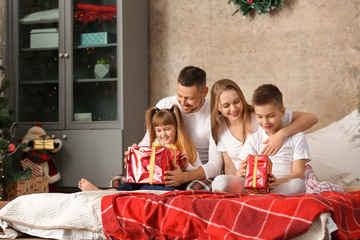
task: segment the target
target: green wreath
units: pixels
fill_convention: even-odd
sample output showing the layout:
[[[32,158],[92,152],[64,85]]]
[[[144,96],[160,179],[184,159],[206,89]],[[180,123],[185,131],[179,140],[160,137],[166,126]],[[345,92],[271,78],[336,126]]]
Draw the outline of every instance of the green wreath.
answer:
[[[232,14],[234,15],[239,12],[243,12],[243,18],[245,18],[248,13],[251,9],[254,9],[260,16],[260,14],[264,14],[275,8],[279,8],[279,6],[284,5],[285,0],[229,0],[227,4],[233,3],[233,5],[238,6],[238,9]]]

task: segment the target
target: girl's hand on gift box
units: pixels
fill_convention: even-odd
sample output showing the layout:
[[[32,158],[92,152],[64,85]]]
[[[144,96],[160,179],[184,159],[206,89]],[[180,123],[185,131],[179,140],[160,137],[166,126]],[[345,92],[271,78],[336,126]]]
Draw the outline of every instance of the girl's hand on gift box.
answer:
[[[245,177],[246,173],[246,170],[248,158],[246,156],[246,159],[242,160],[239,165],[239,169],[236,172],[236,176],[243,177]]]
[[[124,166],[125,170],[127,168],[128,156],[129,158],[130,152],[129,151],[125,151],[124,156],[125,154],[124,163],[125,163]],[[131,147],[138,147],[138,145],[134,143]]]
[[[185,153],[187,152],[182,152],[180,156],[181,164],[182,169],[186,169],[188,167],[189,163],[189,158],[187,154]]]
[[[274,177],[276,176],[272,174],[271,173],[269,177],[270,185],[269,183],[270,189],[273,189],[279,185],[280,183],[278,179],[279,178]]]

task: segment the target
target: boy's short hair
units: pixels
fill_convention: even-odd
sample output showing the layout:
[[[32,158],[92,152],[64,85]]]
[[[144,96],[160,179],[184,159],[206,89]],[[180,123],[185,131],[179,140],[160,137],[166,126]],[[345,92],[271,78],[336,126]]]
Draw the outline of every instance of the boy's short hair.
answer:
[[[178,77],[178,83],[179,83],[183,86],[188,87],[196,85],[199,91],[206,87],[206,72],[202,69],[198,67],[192,66],[187,66],[182,69]]]
[[[267,104],[272,103],[280,107],[281,108],[283,107],[283,103],[282,94],[278,88],[275,85],[271,84],[265,84],[260,86],[254,91],[254,93],[252,99],[252,104],[255,105],[263,105]]]

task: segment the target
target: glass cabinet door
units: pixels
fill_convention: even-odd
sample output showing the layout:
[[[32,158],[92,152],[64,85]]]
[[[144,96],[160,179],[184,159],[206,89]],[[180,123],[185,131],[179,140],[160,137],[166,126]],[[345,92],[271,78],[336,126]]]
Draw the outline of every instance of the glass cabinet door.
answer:
[[[80,124],[100,122],[116,122],[118,119],[117,104],[118,100],[117,57],[117,0],[74,0],[72,8],[73,10],[73,31],[72,40],[73,44],[72,75],[72,101],[71,105],[72,109],[71,123]]]
[[[18,58],[17,77],[18,100],[17,105],[18,121],[23,122],[48,122],[52,123],[60,121],[59,101],[59,61],[58,57],[59,47],[59,0],[18,0],[17,15],[18,22],[16,34],[19,35],[14,39],[18,39],[17,50]]]

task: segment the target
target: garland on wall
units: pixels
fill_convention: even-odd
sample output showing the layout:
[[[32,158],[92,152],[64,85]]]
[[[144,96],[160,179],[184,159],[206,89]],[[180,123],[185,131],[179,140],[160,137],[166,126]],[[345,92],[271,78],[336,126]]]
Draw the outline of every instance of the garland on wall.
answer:
[[[243,12],[243,17],[244,19],[250,10],[254,9],[259,15],[263,14],[267,14],[266,13],[273,9],[278,8],[283,5],[284,5],[285,0],[228,0],[228,4],[232,3],[234,5],[238,7],[238,9],[232,14],[234,15],[239,12]]]

